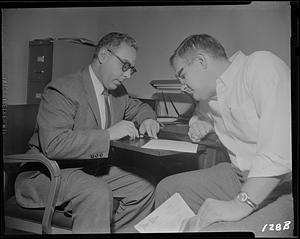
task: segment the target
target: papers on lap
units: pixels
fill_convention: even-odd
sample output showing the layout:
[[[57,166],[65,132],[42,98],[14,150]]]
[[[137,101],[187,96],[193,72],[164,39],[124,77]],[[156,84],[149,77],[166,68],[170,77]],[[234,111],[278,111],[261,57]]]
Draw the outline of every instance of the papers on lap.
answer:
[[[158,139],[155,139],[151,140],[142,146],[142,148],[157,149],[169,150],[176,151],[192,153],[196,153],[198,145],[188,142],[182,141],[168,140]]]
[[[180,195],[179,193],[175,193],[167,200],[150,214],[137,224],[136,223],[135,227],[138,231],[142,233],[150,233],[173,232],[179,232],[180,226],[184,219],[189,218],[196,215],[189,207]]]

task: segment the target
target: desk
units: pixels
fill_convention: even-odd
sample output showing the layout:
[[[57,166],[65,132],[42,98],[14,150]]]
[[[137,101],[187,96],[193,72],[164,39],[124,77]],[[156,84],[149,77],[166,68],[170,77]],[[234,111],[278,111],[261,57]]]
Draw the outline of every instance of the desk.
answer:
[[[120,167],[131,167],[138,168],[146,172],[152,176],[156,183],[167,176],[185,171],[189,171],[193,170],[198,169],[198,153],[188,153],[175,151],[165,150],[150,149],[141,147],[151,139],[138,138],[131,141],[129,137],[124,138],[119,140],[111,141],[110,145],[112,150],[111,153],[113,160],[113,164]]]
[[[111,141],[111,146],[116,148],[128,150],[132,151],[146,154],[154,156],[169,156],[179,154],[184,152],[173,151],[167,150],[160,150],[154,149],[142,148],[143,145],[147,143],[150,139],[138,138],[132,140],[128,137],[126,137],[124,138],[119,140]]]
[[[141,147],[145,144],[151,139],[147,138],[138,138],[131,140],[128,136],[119,140],[115,140],[110,143],[112,147],[118,148],[146,154],[154,156],[168,156],[180,154],[189,154],[185,152],[172,151],[168,150],[162,150],[143,148]],[[184,125],[180,124],[181,125],[167,125],[162,128],[158,134],[158,139],[166,139],[184,141],[191,142],[188,135],[188,125]],[[217,135],[213,134],[201,141],[198,146],[197,153],[204,151],[209,147],[215,149],[220,147],[217,142]]]
[[[149,140],[148,138],[139,138],[132,140],[128,137],[119,140],[111,141],[111,146],[116,149],[120,153],[117,158],[129,158],[137,164],[139,164],[142,160],[146,167],[147,160],[152,161],[148,167],[155,167],[156,163],[153,163],[153,158],[157,163],[157,158],[160,164],[169,171],[176,172],[206,168],[210,167],[217,163],[224,161],[229,161],[229,158],[223,147],[218,140],[218,138],[214,133],[209,135],[200,142],[198,146],[197,153],[190,153],[174,151],[142,148]],[[188,125],[165,125],[158,134],[158,138],[163,139],[190,141],[187,134],[188,130]],[[128,163],[128,160],[119,160],[123,163]]]

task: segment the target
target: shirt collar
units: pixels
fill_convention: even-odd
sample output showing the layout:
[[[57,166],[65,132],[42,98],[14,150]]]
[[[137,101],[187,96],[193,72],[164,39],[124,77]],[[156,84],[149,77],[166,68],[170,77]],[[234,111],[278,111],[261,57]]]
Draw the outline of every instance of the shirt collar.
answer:
[[[89,72],[95,89],[97,93],[98,91],[101,94],[103,94],[104,88],[103,84],[101,82],[94,72],[90,64],[89,67]]]
[[[225,85],[229,85],[235,77],[235,76],[239,70],[241,65],[243,64],[246,59],[247,56],[241,51],[238,51],[230,57],[229,60],[231,63],[229,66],[222,74],[219,78],[219,80],[223,82]]]

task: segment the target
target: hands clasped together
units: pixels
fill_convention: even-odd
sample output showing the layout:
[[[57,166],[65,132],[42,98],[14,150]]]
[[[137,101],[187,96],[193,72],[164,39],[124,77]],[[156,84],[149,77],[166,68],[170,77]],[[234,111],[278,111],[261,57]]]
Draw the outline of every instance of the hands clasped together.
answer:
[[[139,138],[139,135],[147,133],[149,137],[151,137],[157,139],[157,132],[158,134],[160,128],[159,124],[156,120],[152,119],[145,119],[141,124],[138,131],[138,129],[137,129],[132,121],[123,120],[117,123],[108,129],[110,136],[110,140],[117,140],[122,138],[126,136],[128,136],[132,139]]]
[[[189,124],[189,130],[188,134],[191,140],[196,143],[200,142],[201,139],[206,136],[209,132],[213,130],[213,126],[209,123],[205,121],[198,119],[198,117],[196,116],[194,116],[190,119]]]

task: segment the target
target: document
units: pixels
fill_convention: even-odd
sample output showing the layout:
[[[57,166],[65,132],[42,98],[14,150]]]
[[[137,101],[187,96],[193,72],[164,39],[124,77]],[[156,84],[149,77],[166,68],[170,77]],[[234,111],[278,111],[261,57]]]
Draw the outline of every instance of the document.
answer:
[[[161,123],[165,123],[174,122],[178,120],[177,118],[171,117],[160,117],[162,118],[157,118],[157,121]]]
[[[142,148],[156,149],[169,150],[175,151],[192,153],[196,153],[197,151],[198,144],[190,143],[190,142],[171,140],[157,139],[153,139],[151,140],[142,146]]]
[[[179,232],[180,226],[184,219],[189,218],[195,216],[194,212],[188,206],[179,193],[175,193],[167,200],[150,214],[137,224],[136,223],[135,227],[138,231],[142,233],[152,233],[173,232]]]

